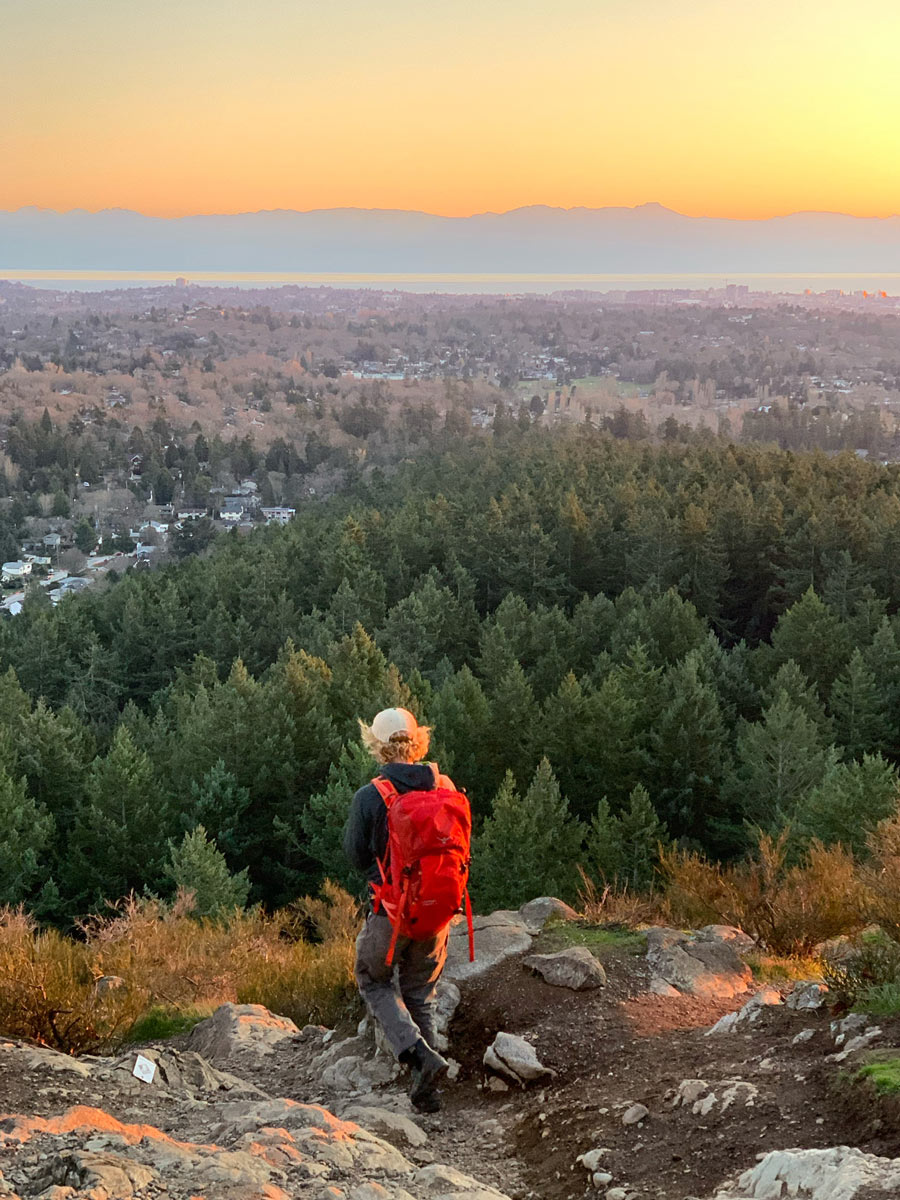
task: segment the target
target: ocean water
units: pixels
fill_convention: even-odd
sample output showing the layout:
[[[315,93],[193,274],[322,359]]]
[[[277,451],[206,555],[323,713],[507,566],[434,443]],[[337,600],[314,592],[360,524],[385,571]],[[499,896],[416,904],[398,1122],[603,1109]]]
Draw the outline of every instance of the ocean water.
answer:
[[[870,274],[577,274],[394,274],[205,272],[185,274],[189,284],[252,289],[285,285],[355,289],[392,290],[419,293],[545,295],[563,291],[603,292],[629,290],[703,290],[724,288],[728,284],[743,285],[756,292],[800,294],[808,289],[814,293],[840,290],[850,293],[864,290],[875,293],[884,289],[890,296],[900,293],[900,273]],[[15,281],[42,288],[71,291],[103,291],[120,288],[173,286],[180,271],[98,271],[0,270],[0,280]]]

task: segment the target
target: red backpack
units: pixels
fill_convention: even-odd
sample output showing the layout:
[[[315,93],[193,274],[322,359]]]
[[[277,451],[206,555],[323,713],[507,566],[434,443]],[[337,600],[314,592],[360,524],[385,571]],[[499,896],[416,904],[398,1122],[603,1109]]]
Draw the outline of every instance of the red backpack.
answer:
[[[470,961],[475,959],[471,907],[467,890],[471,836],[471,815],[468,798],[432,765],[436,784],[434,789],[399,792],[390,780],[380,776],[372,780],[387,808],[388,845],[384,861],[378,860],[381,882],[373,885],[374,911],[384,910],[392,926],[392,938],[385,961],[392,964],[397,941],[400,936],[419,941],[427,940],[445,928],[464,904],[468,925]]]

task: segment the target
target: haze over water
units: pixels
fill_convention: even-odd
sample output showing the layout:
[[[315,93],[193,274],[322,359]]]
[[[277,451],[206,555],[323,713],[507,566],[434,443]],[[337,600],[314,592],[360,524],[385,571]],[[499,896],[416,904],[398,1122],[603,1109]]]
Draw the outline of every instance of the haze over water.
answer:
[[[687,290],[719,289],[729,284],[743,285],[756,292],[799,294],[808,289],[815,293],[836,290],[847,292],[884,290],[891,294],[900,293],[900,273],[868,274],[597,274],[418,274],[209,272],[186,275],[189,284],[253,289],[285,285],[403,291],[418,293],[483,294],[549,294],[560,291]],[[93,272],[37,270],[0,270],[0,279],[42,288],[78,292],[104,291],[112,289],[174,285],[178,270],[134,272],[108,271]]]

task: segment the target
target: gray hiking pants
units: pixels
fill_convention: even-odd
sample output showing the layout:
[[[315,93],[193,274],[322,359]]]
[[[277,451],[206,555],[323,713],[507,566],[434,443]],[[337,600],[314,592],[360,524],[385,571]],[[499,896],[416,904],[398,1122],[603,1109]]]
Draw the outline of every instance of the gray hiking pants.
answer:
[[[388,966],[385,961],[392,935],[391,923],[383,912],[369,914],[356,942],[355,977],[361,994],[374,1018],[379,1022],[394,1053],[398,1057],[413,1046],[420,1037],[433,1047],[436,986],[446,962],[449,927],[428,941],[415,941],[400,936],[395,949],[393,966]]]

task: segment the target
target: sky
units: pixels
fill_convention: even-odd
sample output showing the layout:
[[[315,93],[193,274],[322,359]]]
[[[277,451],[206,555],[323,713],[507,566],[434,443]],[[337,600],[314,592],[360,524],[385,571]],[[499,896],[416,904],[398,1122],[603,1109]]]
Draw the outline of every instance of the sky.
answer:
[[[653,201],[690,215],[757,219],[807,209],[885,217],[900,212],[900,4],[893,0],[384,0],[0,0],[0,208],[129,208],[153,215],[342,207],[415,209],[456,216],[536,204],[570,207],[632,206]]]

